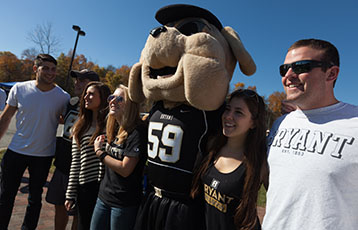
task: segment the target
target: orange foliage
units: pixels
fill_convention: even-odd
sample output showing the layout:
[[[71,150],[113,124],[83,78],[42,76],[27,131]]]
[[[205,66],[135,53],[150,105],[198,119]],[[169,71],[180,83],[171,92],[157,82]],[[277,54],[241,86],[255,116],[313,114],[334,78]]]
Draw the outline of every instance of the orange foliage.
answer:
[[[4,52],[0,52],[0,82],[5,82],[20,81],[29,80],[31,77],[31,75],[25,76],[24,77],[22,69],[23,65],[23,62],[16,57],[17,56],[13,54],[10,52],[6,51]]]
[[[268,99],[269,107],[269,108],[274,114],[279,116],[281,115],[281,111],[282,101],[286,99],[286,94],[284,92],[280,92],[276,91],[270,95]]]
[[[240,88],[244,88],[245,86],[245,84],[240,82],[239,82],[234,85],[235,87],[235,89]]]

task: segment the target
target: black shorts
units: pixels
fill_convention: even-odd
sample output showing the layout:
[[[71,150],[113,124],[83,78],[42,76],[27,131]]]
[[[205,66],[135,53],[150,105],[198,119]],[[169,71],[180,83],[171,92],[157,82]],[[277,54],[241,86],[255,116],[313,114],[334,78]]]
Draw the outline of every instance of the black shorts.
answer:
[[[45,198],[47,202],[56,205],[64,205],[65,201],[65,195],[69,178],[69,176],[63,173],[59,170],[55,169],[55,171],[53,175],[49,184],[47,193]],[[67,212],[68,215],[72,216],[76,214],[76,210],[74,206],[70,211]]]
[[[204,219],[204,210],[203,201],[189,199],[183,200],[176,199],[170,198],[164,196],[160,197],[153,192],[150,192],[145,198],[140,207],[137,217],[135,226],[134,230],[199,230],[204,229],[205,224]]]
[[[64,205],[65,201],[65,195],[69,178],[69,176],[56,169],[53,175],[49,184],[48,189],[46,196],[46,201],[49,203],[56,205]]]

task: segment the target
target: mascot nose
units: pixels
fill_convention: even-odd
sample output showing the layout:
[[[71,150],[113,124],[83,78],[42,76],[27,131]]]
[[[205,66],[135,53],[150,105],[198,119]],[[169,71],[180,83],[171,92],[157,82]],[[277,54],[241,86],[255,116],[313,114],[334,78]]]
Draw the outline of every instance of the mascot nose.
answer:
[[[155,28],[150,31],[150,35],[154,36],[152,37],[156,37],[161,33],[167,31],[166,27],[165,26],[161,26],[156,28]]]

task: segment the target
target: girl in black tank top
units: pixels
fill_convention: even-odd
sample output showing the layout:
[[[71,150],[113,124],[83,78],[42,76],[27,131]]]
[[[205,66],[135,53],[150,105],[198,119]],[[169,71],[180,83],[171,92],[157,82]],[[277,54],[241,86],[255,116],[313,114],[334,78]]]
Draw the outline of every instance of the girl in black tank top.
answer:
[[[267,185],[266,148],[265,140],[266,132],[265,105],[262,98],[254,91],[240,89],[233,92],[230,96],[221,120],[222,130],[210,143],[208,150],[209,153],[203,161],[201,166],[195,176],[191,195],[194,197],[198,195],[204,197],[205,203],[205,221],[207,230],[234,229],[261,229],[260,223],[257,216],[256,203],[259,189],[262,183]]]

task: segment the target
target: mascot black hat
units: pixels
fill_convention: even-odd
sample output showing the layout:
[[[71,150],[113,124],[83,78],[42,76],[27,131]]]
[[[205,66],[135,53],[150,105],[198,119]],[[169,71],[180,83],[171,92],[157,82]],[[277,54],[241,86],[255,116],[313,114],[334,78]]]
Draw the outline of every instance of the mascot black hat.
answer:
[[[163,26],[170,22],[177,21],[184,18],[196,17],[205,19],[210,23],[214,25],[220,31],[223,27],[221,23],[217,18],[217,17],[207,10],[196,6],[183,4],[174,4],[176,5],[171,5],[163,7],[157,11],[155,17],[159,23],[160,22]]]

